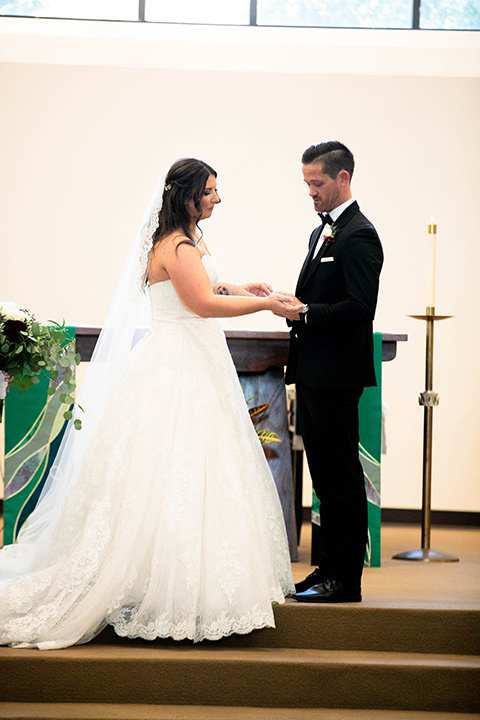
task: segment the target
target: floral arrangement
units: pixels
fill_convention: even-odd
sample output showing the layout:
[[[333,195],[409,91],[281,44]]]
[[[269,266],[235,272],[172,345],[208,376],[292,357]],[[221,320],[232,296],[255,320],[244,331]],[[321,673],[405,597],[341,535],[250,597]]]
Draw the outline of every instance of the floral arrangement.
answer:
[[[0,422],[2,415],[3,403],[8,386],[15,387],[22,393],[40,381],[39,375],[48,376],[51,382],[48,392],[49,397],[59,392],[59,401],[69,407],[62,415],[69,421],[73,416],[70,407],[75,401],[73,394],[76,387],[72,366],[79,364],[81,359],[79,354],[75,352],[75,341],[68,338],[64,321],[62,325],[52,321],[52,326],[40,325],[31,312],[11,302],[0,303]],[[76,429],[81,429],[81,420],[77,419],[73,423]]]

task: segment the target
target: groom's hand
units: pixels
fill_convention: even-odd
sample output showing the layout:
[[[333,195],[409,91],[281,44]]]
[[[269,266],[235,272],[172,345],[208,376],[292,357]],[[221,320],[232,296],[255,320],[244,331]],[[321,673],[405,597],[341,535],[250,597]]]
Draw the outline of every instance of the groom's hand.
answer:
[[[274,314],[280,317],[283,317],[291,321],[299,321],[300,317],[299,313],[306,306],[298,300],[294,295],[290,295],[290,299],[288,303],[283,303],[275,309]]]
[[[273,314],[279,317],[283,317],[289,320],[300,320],[299,312],[306,306],[298,300],[295,296],[290,293],[278,293],[280,299],[281,297],[281,302],[277,302],[272,310]]]
[[[274,312],[275,315],[282,317],[291,321],[300,321],[300,312],[304,307],[303,303],[299,305],[291,306],[286,306]]]

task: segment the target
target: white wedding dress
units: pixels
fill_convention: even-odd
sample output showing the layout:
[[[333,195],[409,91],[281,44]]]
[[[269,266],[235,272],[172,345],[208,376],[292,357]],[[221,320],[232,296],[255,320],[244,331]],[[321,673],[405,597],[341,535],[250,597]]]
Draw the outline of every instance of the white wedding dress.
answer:
[[[0,644],[51,649],[87,642],[110,623],[119,635],[128,637],[209,640],[274,625],[272,603],[280,603],[294,590],[286,534],[277,491],[249,415],[219,321],[201,318],[183,306],[170,280],[150,287],[153,328],[132,350],[120,388],[108,400],[101,422],[81,466],[81,473],[48,533],[44,547],[31,548],[35,556],[28,574],[0,581]],[[0,568],[15,567],[16,544],[0,552]],[[212,285],[218,280],[215,262],[208,254],[202,259]]]

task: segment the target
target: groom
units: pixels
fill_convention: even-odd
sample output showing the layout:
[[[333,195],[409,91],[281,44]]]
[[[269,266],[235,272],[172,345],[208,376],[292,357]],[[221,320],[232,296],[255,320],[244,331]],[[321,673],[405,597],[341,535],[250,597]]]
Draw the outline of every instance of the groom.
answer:
[[[361,602],[361,581],[368,530],[367,503],[363,472],[358,453],[358,406],[364,387],[376,385],[373,358],[372,322],[374,317],[383,258],[381,243],[374,227],[360,211],[357,203],[352,196],[350,184],[354,168],[354,159],[350,150],[340,142],[330,141],[309,147],[302,156],[304,179],[322,224],[311,234],[308,253],[298,279],[296,295],[303,308],[294,312],[286,306],[282,314],[292,328],[286,383],[295,383],[305,448],[314,489],[320,500],[322,554],[319,567],[296,586],[295,599],[302,602]]]

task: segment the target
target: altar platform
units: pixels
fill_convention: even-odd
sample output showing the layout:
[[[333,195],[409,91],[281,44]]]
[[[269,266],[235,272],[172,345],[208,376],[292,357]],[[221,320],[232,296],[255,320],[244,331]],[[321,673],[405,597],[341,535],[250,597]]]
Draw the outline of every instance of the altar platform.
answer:
[[[460,563],[421,563],[391,560],[393,553],[418,545],[419,527],[413,526],[383,525],[382,530],[382,567],[365,569],[361,604],[305,605],[290,599],[275,608],[276,628],[194,645],[190,642],[128,640],[116,637],[109,627],[89,645],[48,652],[0,648],[0,718],[59,720],[246,720],[404,720],[472,720],[480,717],[480,529],[432,528],[432,545],[459,556]],[[292,565],[296,581],[310,570],[309,525],[302,526],[299,562]]]
[[[290,599],[274,608],[276,628],[199,644],[159,639],[153,642],[120,638],[108,627],[90,644],[49,652],[0,648],[0,718],[43,720],[276,720],[470,720],[480,717],[480,528],[432,527],[432,546],[458,556],[459,563],[427,563],[392,560],[394,554],[420,546],[420,526],[383,524],[381,528],[381,566],[364,568],[362,603],[333,605],[301,604]],[[301,528],[298,562],[291,564],[295,581],[311,572],[311,524],[306,522]],[[274,348],[280,359],[271,361],[272,338],[254,338],[266,342],[267,368],[282,362],[283,346]],[[251,373],[252,352],[238,348]]]

